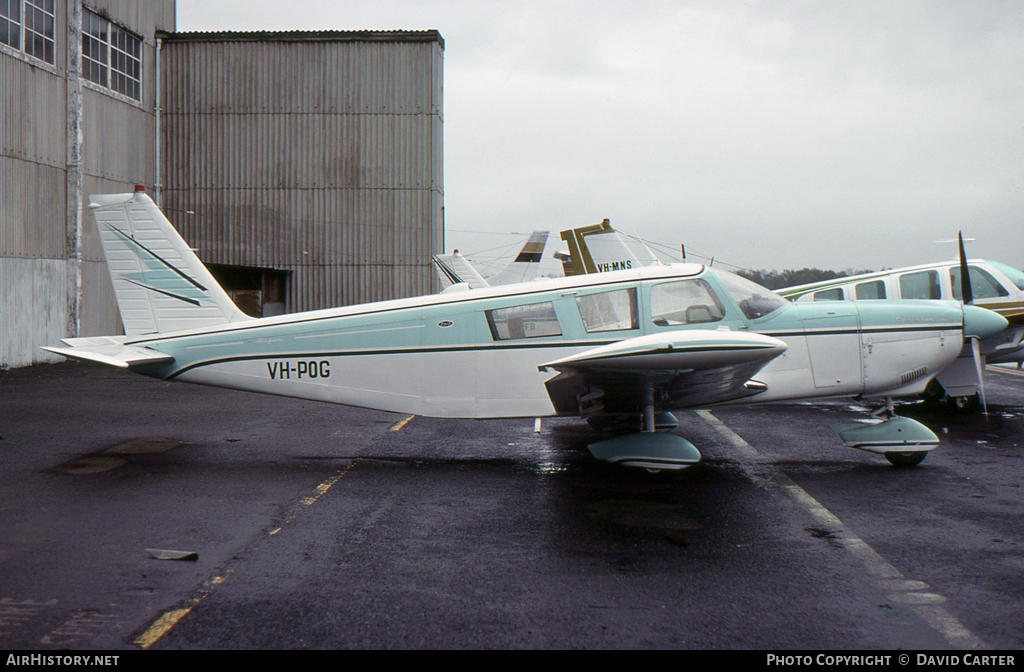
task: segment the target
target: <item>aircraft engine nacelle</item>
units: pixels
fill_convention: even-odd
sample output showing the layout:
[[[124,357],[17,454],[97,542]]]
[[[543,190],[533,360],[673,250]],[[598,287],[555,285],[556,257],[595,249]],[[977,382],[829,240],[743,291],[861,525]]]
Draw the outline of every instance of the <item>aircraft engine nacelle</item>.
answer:
[[[856,302],[860,320],[860,343],[864,389],[863,394],[869,396],[911,396],[921,394],[929,380],[956,360],[963,346],[964,313],[960,305],[950,302],[929,301],[915,302]]]

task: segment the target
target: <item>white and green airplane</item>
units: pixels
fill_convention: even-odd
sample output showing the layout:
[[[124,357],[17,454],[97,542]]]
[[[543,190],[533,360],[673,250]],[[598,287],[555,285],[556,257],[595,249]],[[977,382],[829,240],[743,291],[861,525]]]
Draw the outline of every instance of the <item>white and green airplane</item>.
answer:
[[[951,302],[793,303],[737,276],[695,264],[657,266],[508,285],[254,319],[240,312],[142,188],[132,194],[96,195],[91,202],[125,330],[124,336],[66,339],[53,353],[128,369],[153,377],[434,417],[477,418],[572,416],[587,419],[595,426],[632,424],[633,432],[590,444],[590,451],[598,460],[655,470],[685,468],[701,459],[698,450],[681,436],[656,430],[675,423],[670,411],[722,404],[849,396],[886,398],[916,393],[957,358],[966,339],[983,339],[1006,328],[1007,320],[992,311]],[[893,415],[890,402],[871,422],[833,426],[847,445],[882,454],[899,467],[917,464],[939,441],[923,423]]]
[[[967,345],[958,360],[932,380],[924,396],[936,399],[946,397],[949,403],[959,410],[969,410],[978,407],[980,389],[983,403],[983,375],[978,364],[979,358],[986,363],[1016,363],[1019,369],[1024,363],[1024,272],[1000,262],[966,258],[961,237],[960,259],[832,279],[778,290],[779,295],[796,302],[901,300],[912,299],[955,301],[983,307],[998,313],[1008,320],[1008,327],[987,338]]]

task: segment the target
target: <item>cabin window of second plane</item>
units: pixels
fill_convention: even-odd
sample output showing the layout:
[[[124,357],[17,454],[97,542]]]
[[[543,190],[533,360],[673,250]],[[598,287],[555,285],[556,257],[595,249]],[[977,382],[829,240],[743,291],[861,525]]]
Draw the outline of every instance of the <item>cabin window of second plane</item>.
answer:
[[[938,272],[934,270],[925,271],[905,274],[899,277],[900,299],[942,299]]]
[[[839,301],[844,300],[844,293],[842,288],[833,288],[835,289],[824,290],[814,293],[813,298],[814,301]]]
[[[857,300],[881,300],[886,298],[886,290],[884,281],[875,281],[860,283],[855,286],[855,294]]]
[[[637,329],[639,325],[636,288],[623,289],[608,291],[576,297],[577,306],[585,328],[588,333]]]
[[[492,336],[495,341],[556,336],[561,335],[561,330],[552,302],[543,302],[485,311]]]
[[[969,266],[969,274],[973,299],[979,299],[1003,297],[1008,295],[1008,291],[987,272],[974,266]],[[950,271],[951,286],[953,298],[957,300],[962,300],[961,275],[959,267],[952,267]]]

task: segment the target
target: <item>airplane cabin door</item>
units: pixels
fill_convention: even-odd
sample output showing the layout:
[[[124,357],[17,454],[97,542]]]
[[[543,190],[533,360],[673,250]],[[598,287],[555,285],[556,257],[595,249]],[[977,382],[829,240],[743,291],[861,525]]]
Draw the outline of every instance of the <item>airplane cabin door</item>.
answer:
[[[836,393],[846,393],[844,388],[854,391],[863,389],[862,354],[859,331],[859,315],[855,304],[851,302],[835,301],[826,314],[802,319],[807,335],[806,339],[815,388],[836,388]]]

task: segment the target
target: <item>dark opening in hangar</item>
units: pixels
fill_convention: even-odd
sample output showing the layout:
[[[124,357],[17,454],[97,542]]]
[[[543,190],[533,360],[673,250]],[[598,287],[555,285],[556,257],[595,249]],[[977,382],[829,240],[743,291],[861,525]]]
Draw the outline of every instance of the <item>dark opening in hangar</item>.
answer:
[[[211,273],[241,311],[252,317],[262,317],[285,314],[285,301],[289,272],[272,269],[224,265],[206,264]]]

